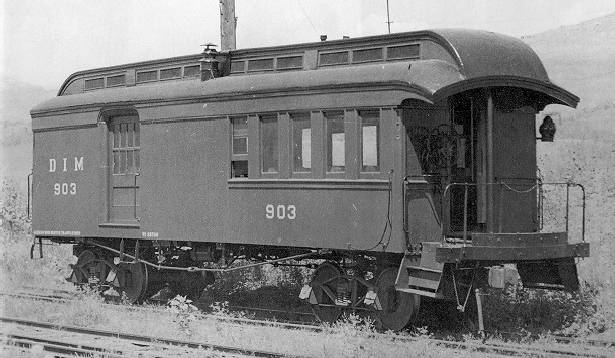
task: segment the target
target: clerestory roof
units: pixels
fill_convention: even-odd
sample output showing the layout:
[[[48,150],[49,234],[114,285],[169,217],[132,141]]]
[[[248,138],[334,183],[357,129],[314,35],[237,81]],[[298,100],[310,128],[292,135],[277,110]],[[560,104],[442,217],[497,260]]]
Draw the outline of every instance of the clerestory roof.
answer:
[[[33,116],[52,111],[115,105],[181,101],[220,101],[232,98],[255,98],[265,96],[278,96],[343,91],[391,91],[407,93],[409,98],[415,98],[431,103],[463,91],[485,87],[515,87],[527,89],[536,93],[543,105],[554,103],[576,107],[579,98],[551,82],[541,61],[532,49],[519,39],[486,31],[447,29],[353,39],[354,43],[347,40],[332,41],[326,45],[333,48],[338,43],[347,47],[353,44],[377,43],[381,40],[427,38],[436,43],[448,52],[449,56],[403,61],[342,66],[322,67],[306,70],[250,74],[238,76],[227,76],[204,81],[198,79],[179,81],[158,82],[133,86],[119,87],[55,97],[33,108],[31,112]],[[285,49],[309,48],[320,45],[317,43],[276,47],[276,51],[281,53]],[[251,50],[239,50],[238,54],[248,54]],[[266,48],[269,52],[275,48]]]

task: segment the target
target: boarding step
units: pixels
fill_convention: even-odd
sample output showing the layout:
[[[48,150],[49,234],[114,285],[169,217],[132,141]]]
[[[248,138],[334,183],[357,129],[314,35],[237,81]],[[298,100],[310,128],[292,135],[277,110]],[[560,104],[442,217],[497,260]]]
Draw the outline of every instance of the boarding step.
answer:
[[[416,255],[405,254],[399,269],[396,284],[397,290],[429,297],[438,297],[441,278],[444,264],[436,261],[436,248],[442,245],[438,242],[424,242],[422,245],[422,252],[420,258]]]

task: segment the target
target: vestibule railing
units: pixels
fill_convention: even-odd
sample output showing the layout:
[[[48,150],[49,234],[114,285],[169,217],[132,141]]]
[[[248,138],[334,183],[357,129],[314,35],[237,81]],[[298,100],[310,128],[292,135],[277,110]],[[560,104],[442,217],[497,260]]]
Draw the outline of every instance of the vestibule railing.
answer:
[[[579,188],[581,192],[581,205],[582,209],[581,228],[581,236],[583,243],[585,239],[586,196],[584,185],[572,182],[543,182],[537,180],[532,184],[524,184],[523,189],[515,188],[516,185],[509,182],[503,181],[483,184],[460,182],[450,183],[446,185],[442,195],[441,216],[441,226],[443,237],[450,236],[456,236],[461,234],[462,243],[468,243],[469,192],[471,188],[479,189],[481,187],[485,187],[498,188],[499,198],[497,208],[492,210],[491,217],[496,217],[498,222],[497,231],[493,230],[489,231],[502,232],[504,212],[503,200],[505,192],[512,192],[520,195],[535,192],[537,193],[537,210],[539,229],[543,228],[544,219],[543,206],[545,187],[550,187],[554,188],[561,187],[565,188],[565,210],[564,219],[566,232],[569,232],[570,222],[570,198],[571,188]],[[461,232],[457,232],[453,235],[451,228],[451,191],[456,188],[463,188],[463,228]],[[494,216],[496,209],[498,216]]]

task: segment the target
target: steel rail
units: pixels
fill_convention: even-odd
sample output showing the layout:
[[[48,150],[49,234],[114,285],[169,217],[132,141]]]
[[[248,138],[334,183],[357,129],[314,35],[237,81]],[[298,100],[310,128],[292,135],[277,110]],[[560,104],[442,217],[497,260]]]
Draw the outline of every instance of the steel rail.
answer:
[[[283,357],[300,357],[291,355],[242,348],[223,346],[211,344],[153,337],[131,334],[127,334],[103,330],[89,329],[78,327],[61,325],[4,317],[0,317],[0,321],[8,323],[13,323],[41,328],[59,330],[67,332],[116,338],[128,341],[136,341],[140,342],[164,344],[172,346],[179,346],[187,348],[198,349],[208,348],[219,352],[248,355],[256,357],[274,358]],[[403,342],[414,342],[423,341],[447,348],[459,350],[460,349],[469,349],[486,353],[496,353],[502,355],[513,356],[522,354],[524,355],[584,357],[607,357],[607,354],[599,354],[589,353],[585,351],[572,351],[549,348],[535,348],[501,344],[480,344],[450,341],[426,338],[395,336],[382,334],[372,334],[369,338],[378,338],[382,336]]]
[[[272,309],[260,307],[252,307],[233,305],[229,305],[228,308],[230,311],[245,312],[250,312],[255,315],[261,314],[267,314],[272,317],[267,317],[259,316],[258,319],[262,320],[271,319],[276,320],[273,322],[279,322],[285,324],[310,325],[317,326],[318,322],[313,312],[289,311],[291,310]],[[296,319],[284,318],[278,318],[283,317],[296,317]]]
[[[368,338],[379,339],[386,339],[399,342],[411,342],[422,341],[447,348],[456,349],[470,349],[483,352],[492,352],[507,355],[526,354],[548,356],[573,356],[596,357],[604,357],[604,355],[583,351],[573,351],[556,348],[547,348],[529,347],[517,344],[505,343],[477,343],[447,340],[434,338],[427,338],[415,337],[404,335],[373,332],[367,335]],[[203,318],[210,318],[222,321],[238,324],[244,324],[277,327],[275,328],[302,330],[314,332],[322,332],[335,331],[335,327],[322,326],[268,321],[262,320],[221,316],[213,314],[214,315],[203,315]],[[560,342],[566,341],[568,344],[577,343],[582,343],[599,348],[606,348],[615,347],[615,342],[552,335],[546,337],[553,337],[555,341]],[[105,304],[116,307],[124,307],[137,310],[146,310],[151,312],[164,313],[169,313],[163,310],[158,310],[154,308],[133,306],[123,306],[115,304]],[[0,295],[9,295],[20,297],[19,294],[8,294],[0,292]]]
[[[594,346],[599,346],[609,348],[615,348],[615,341],[611,341],[593,338],[583,338],[573,337],[561,335],[552,334],[547,337],[553,338],[556,342],[564,342],[568,344],[581,343],[588,344]]]
[[[22,347],[15,345],[2,345],[3,342],[0,341],[0,355],[4,354],[7,357],[21,357],[30,350],[30,348]],[[67,355],[56,353],[52,356],[55,358],[75,358],[75,355]]]
[[[277,328],[288,329],[312,331],[322,331],[321,327],[311,324],[303,324],[292,322],[260,320],[245,318],[226,316],[215,314],[203,314],[202,318],[207,318],[238,325],[244,324],[253,325],[273,327]],[[70,298],[57,298],[38,294],[22,293],[12,293],[0,292],[0,296],[4,296],[52,302],[63,303],[77,300]],[[123,308],[132,311],[143,311],[153,313],[174,314],[163,309],[158,309],[155,307],[147,307],[128,305],[123,305],[120,303],[101,303],[101,305],[108,306],[115,308]],[[251,310],[251,308],[244,308],[247,310]],[[288,314],[294,314],[291,312]]]
[[[0,316],[0,322],[27,326],[46,329],[58,330],[66,332],[75,333],[103,337],[109,337],[128,341],[137,342],[152,343],[196,349],[210,349],[219,352],[233,354],[239,354],[256,357],[269,358],[300,358],[301,356],[246,348],[227,346],[204,342],[187,341],[160,337],[118,332],[114,331],[73,326],[28,320],[12,317]]]
[[[6,340],[5,345],[10,346],[15,346],[30,349],[38,345],[42,346],[44,351],[55,353],[64,354],[68,356],[83,355],[89,356],[93,355],[101,355],[107,358],[122,358],[126,357],[121,350],[113,350],[87,345],[78,344],[55,340],[38,338],[21,335],[8,334],[0,332],[0,337],[4,337]]]

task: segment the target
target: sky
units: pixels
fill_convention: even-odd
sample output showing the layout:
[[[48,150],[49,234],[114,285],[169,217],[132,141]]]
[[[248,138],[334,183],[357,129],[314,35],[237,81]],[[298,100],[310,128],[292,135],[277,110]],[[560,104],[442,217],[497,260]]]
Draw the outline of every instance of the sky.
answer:
[[[146,60],[198,53],[201,49],[200,45],[209,42],[219,44],[219,0],[0,0],[2,23],[0,31],[0,76],[56,90],[71,73],[81,70]],[[427,1],[389,0],[392,32],[398,32],[449,27],[483,29],[516,36],[528,35],[567,25],[573,24],[615,12],[615,0],[433,0]],[[386,0],[236,0],[237,32],[237,47],[241,48],[318,41],[321,34],[326,34],[330,40],[345,36],[355,37],[387,33]]]

